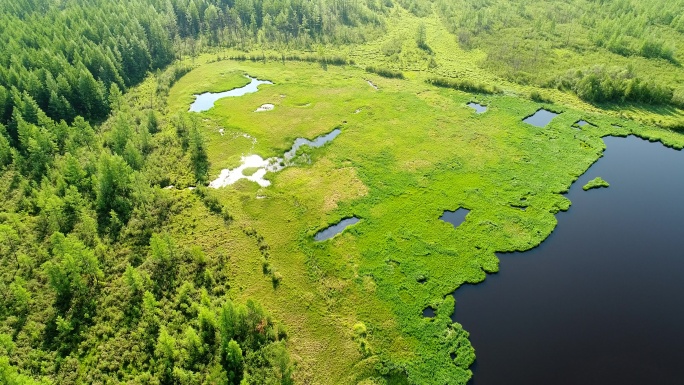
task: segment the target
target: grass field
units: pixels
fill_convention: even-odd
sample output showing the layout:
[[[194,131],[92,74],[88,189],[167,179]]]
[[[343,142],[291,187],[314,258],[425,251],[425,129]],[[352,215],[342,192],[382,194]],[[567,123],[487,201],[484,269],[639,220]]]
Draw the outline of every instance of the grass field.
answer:
[[[213,109],[199,114],[211,164],[210,178],[216,177],[221,169],[237,167],[242,155],[281,156],[298,137],[312,139],[337,127],[343,131],[334,141],[321,148],[305,150],[307,157],[296,165],[266,176],[273,184],[265,188],[244,180],[215,192],[235,220],[227,227],[211,216],[198,218],[192,211],[177,218],[178,234],[185,242],[201,245],[208,255],[223,254],[229,256],[230,296],[239,300],[254,297],[287,326],[290,335],[289,348],[297,364],[295,379],[302,384],[375,383],[466,384],[474,352],[461,325],[450,323],[455,301],[449,294],[464,283],[476,283],[498,270],[497,252],[524,251],[537,246],[555,229],[555,214],[571,206],[562,193],[604,153],[603,136],[633,134],[680,149],[684,146],[684,136],[642,122],[657,119],[671,119],[679,110],[664,117],[655,110],[637,108],[632,112],[597,108],[559,90],[541,90],[553,103],[536,103],[527,97],[534,87],[510,83],[475,65],[485,55],[475,50],[466,53],[449,41],[453,38],[436,18],[422,20],[398,10],[399,24],[376,43],[338,50],[356,61],[356,66],[323,66],[317,63],[283,62],[215,61],[202,64],[180,80],[170,92],[168,110],[186,111],[192,94],[207,90],[222,91],[231,83],[215,74],[245,74],[273,82],[251,95],[219,100]],[[434,75],[465,79],[501,87],[504,93],[496,95],[473,94],[430,86],[424,80]],[[313,242],[314,233],[350,215],[362,221],[328,242]],[[561,113],[545,128],[532,127],[521,121],[542,107]],[[406,80],[390,79],[364,71],[365,66],[379,63],[405,73]],[[439,220],[444,210],[470,209],[465,222],[457,228]],[[410,45],[419,21],[425,23],[431,54]],[[268,244],[268,265],[283,278],[274,284],[273,273],[265,274],[259,245]],[[395,41],[404,42],[399,60],[392,62],[385,53]],[[488,111],[479,115],[465,105],[472,100],[487,105]],[[436,318],[424,318],[422,312],[427,306],[436,309]],[[254,109],[268,102],[276,109],[255,114]],[[574,123],[581,119],[592,123],[579,129]],[[196,227],[189,235],[186,228],[190,219]],[[259,244],[251,229],[264,239]],[[433,55],[438,66],[429,68]]]

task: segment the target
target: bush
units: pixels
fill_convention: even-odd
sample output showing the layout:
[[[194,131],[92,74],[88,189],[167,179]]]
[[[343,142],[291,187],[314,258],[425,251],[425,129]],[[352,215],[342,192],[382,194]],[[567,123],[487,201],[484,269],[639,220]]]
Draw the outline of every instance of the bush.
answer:
[[[530,99],[536,102],[541,103],[552,103],[554,102],[550,99],[545,97],[539,92],[535,90],[530,93]]]
[[[671,102],[671,104],[679,108],[680,108],[684,109],[684,88],[682,88],[674,92]]]
[[[651,81],[645,81],[635,76],[631,69],[616,68],[608,69],[603,66],[595,66],[587,70],[579,70],[556,79],[556,88],[563,90],[569,89],[576,93],[579,98],[591,103],[620,102],[637,102],[655,105],[660,104],[672,104],[674,93],[671,88]]]
[[[194,191],[200,198],[202,202],[207,208],[211,212],[214,214],[222,215],[223,219],[228,221],[227,217],[233,219],[224,209],[218,198],[211,193],[208,188],[202,186],[198,186]]]
[[[456,89],[461,91],[477,93],[492,94],[501,93],[501,91],[498,87],[494,86],[490,86],[482,83],[475,83],[469,80],[464,80],[441,78],[430,78],[425,81],[429,84],[439,87]]]
[[[369,66],[365,68],[366,72],[374,73],[378,75],[387,78],[405,79],[403,72],[392,70],[384,68],[379,68],[375,67]]]

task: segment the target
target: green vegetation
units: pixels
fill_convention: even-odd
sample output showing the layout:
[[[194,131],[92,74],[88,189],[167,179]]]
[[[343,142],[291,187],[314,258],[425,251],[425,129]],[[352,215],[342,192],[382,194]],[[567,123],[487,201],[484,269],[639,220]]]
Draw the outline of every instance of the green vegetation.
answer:
[[[583,191],[587,191],[591,189],[603,188],[607,188],[611,185],[608,182],[599,177],[593,179],[583,186]]]
[[[592,102],[622,102],[626,101],[665,104],[675,103],[671,92],[681,89],[682,53],[677,50],[677,43],[684,39],[684,4],[674,1],[658,0],[645,3],[636,0],[604,1],[598,2],[585,0],[534,2],[496,0],[481,4],[467,0],[437,0],[436,5],[443,22],[464,50],[480,50],[486,53],[484,67],[514,82],[574,90],[582,99]],[[562,79],[576,78],[571,87]],[[618,69],[605,69],[610,65]]]
[[[402,72],[384,68],[378,68],[370,66],[369,66],[365,68],[367,72],[374,73],[383,77],[387,78],[404,79],[404,75]]]
[[[617,102],[636,102],[648,104],[668,104],[673,103],[673,90],[668,87],[654,83],[653,81],[647,82],[637,77],[627,69],[616,69],[608,70],[603,67],[594,67],[586,71],[578,71],[556,79],[556,86],[563,90],[572,90],[583,100],[594,103]]]
[[[450,88],[467,92],[489,94],[493,94],[502,92],[496,87],[492,87],[484,84],[477,84],[469,80],[448,79],[444,78],[429,78],[425,81],[429,84],[439,87]]]
[[[555,214],[571,206],[562,193],[604,153],[604,135],[637,135],[676,148],[684,148],[682,58],[675,45],[684,33],[681,5],[675,2],[503,1],[390,0],[372,1],[158,0],[57,2],[0,0],[0,62],[0,300],[0,383],[25,384],[129,383],[134,384],[338,384],[466,384],[476,355],[467,331],[450,319],[455,303],[450,293],[464,283],[477,283],[498,269],[497,252],[524,251],[539,245],[555,228]],[[217,190],[205,186],[225,168],[235,168],[243,155],[281,156],[297,137],[313,139],[338,127],[343,132],[325,147],[305,149],[294,165],[265,177],[273,184],[264,188],[245,180]],[[187,113],[194,94],[244,86],[247,74],[274,82],[242,97],[221,99],[206,113]],[[351,215],[364,220],[329,241],[313,242],[315,232]],[[542,131],[520,121],[543,107],[562,112]],[[442,211],[469,208],[468,219],[457,228],[439,220]],[[488,106],[487,114],[474,114],[465,104],[475,99]],[[253,111],[267,102],[277,107],[267,114]],[[578,131],[571,126],[581,118],[592,122]],[[425,307],[436,309],[434,319],[421,316]]]

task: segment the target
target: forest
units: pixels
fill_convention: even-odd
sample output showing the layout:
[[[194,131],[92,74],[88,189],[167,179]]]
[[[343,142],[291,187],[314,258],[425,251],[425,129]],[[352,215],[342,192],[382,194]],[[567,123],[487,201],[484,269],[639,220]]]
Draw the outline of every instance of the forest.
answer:
[[[178,114],[171,123],[178,134],[170,137],[159,135],[164,94],[189,69],[183,62],[168,67],[173,61],[202,50],[203,45],[230,44],[244,46],[262,39],[304,45],[360,39],[352,26],[380,23],[374,13],[346,3],[219,1],[135,1],[131,2],[89,1],[6,1],[1,2],[0,26],[0,162],[3,190],[0,238],[2,246],[0,382],[8,384],[121,382],[148,383],[289,383],[292,366],[283,344],[288,333],[256,303],[234,304],[224,295],[230,284],[219,261],[210,264],[202,249],[179,247],[163,228],[171,214],[185,204],[154,186],[168,185],[168,175],[159,165],[183,159],[179,167],[193,185],[207,180],[207,157],[195,117]],[[136,103],[123,95],[155,71],[158,79],[145,103]],[[210,195],[201,192],[196,200],[210,212],[223,210]],[[160,154],[163,147],[172,148],[171,154]]]
[[[347,286],[315,265],[318,253],[336,254],[304,241],[305,227],[286,247],[270,228],[261,228],[242,198],[206,187],[227,160],[220,157],[209,127],[224,117],[189,113],[173,92],[189,74],[215,64],[255,65],[272,63],[324,71],[341,83],[348,74],[397,90],[410,81],[412,96],[431,88],[426,100],[447,91],[474,100],[535,93],[557,101],[572,98],[568,108],[591,111],[629,106],[638,111],[624,126],[654,123],[643,132],[676,145],[680,139],[669,128],[683,127],[684,89],[683,53],[678,45],[684,40],[684,3],[679,1],[595,0],[547,1],[395,0],[0,0],[0,331],[0,384],[294,384],[324,378],[330,383],[401,384],[425,381],[432,356],[414,368],[407,364],[427,339],[408,321],[394,319],[367,329],[361,316],[335,313],[334,322],[346,326],[345,332],[322,326],[315,333],[335,335],[355,348],[338,361],[361,374],[340,379],[325,373],[335,362],[304,361],[297,344],[308,339],[290,330],[300,318],[275,316],[284,310],[267,306],[290,276],[279,271],[292,264],[277,259],[302,248],[307,261],[296,266],[323,294],[298,293],[290,303],[296,305],[319,298],[328,311],[336,311]],[[474,355],[460,324],[447,325],[444,313],[429,338],[439,335],[448,360],[456,361],[454,374],[441,383],[466,383]],[[417,162],[402,164],[399,179],[366,190],[397,200],[399,181],[412,188],[424,182],[407,173],[415,171]],[[261,295],[237,276],[238,262],[246,255],[256,261],[259,279],[266,279],[270,295]],[[384,271],[400,267],[389,256],[384,267],[366,268],[366,275],[353,281],[374,293]],[[279,138],[257,139],[268,155],[287,149],[284,143],[302,133],[294,130]],[[337,110],[309,122],[329,122],[317,135],[349,122]],[[405,314],[387,304],[397,299],[378,288],[378,306],[393,317]],[[408,230],[392,233],[387,251],[416,236]],[[227,244],[193,242],[188,234],[230,238]],[[461,55],[479,72],[469,78],[451,55]],[[283,198],[305,213],[306,199],[281,193]],[[386,160],[401,157],[382,148],[380,160],[368,156],[380,169]],[[369,165],[354,164],[362,178],[379,178]],[[544,198],[545,215],[563,206],[556,198]],[[348,217],[354,204],[342,202],[333,216]],[[404,102],[412,109],[424,102],[401,96],[391,108]],[[372,246],[362,253],[368,261],[383,253]],[[309,107],[314,101],[301,96],[296,108]],[[349,170],[352,156],[346,156],[338,169]],[[356,109],[356,114],[371,109],[372,99]],[[233,116],[224,126],[229,130],[239,125]],[[476,147],[487,145],[484,139],[470,138]],[[582,146],[595,152],[591,137]],[[281,72],[265,67],[263,71],[275,77]],[[478,253],[478,263],[495,263]],[[513,103],[517,112],[529,107]]]

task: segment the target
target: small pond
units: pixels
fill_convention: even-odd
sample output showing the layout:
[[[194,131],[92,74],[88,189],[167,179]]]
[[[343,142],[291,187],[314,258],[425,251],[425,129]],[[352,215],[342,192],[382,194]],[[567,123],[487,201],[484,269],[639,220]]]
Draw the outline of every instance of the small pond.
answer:
[[[585,126],[590,125],[592,124],[584,120],[580,120],[575,123],[575,124],[580,127],[584,127]]]
[[[323,241],[331,238],[345,230],[346,228],[359,222],[360,219],[356,217],[350,217],[342,220],[336,224],[318,232],[314,237],[314,241]]]
[[[287,161],[290,161],[296,156],[297,150],[303,146],[309,146],[315,148],[320,147],[336,138],[341,133],[341,129],[334,129],[333,131],[310,140],[303,138],[297,138],[290,150],[284,153],[283,157],[273,157],[264,159],[257,155],[242,156],[240,166],[234,169],[223,169],[217,179],[210,182],[209,187],[216,188],[224,187],[233,184],[239,180],[246,179],[257,183],[263,187],[269,186],[271,182],[264,178],[267,172],[277,172],[291,164]],[[245,175],[245,170],[256,168],[258,169],[249,175]]]
[[[622,138],[604,138],[607,148],[604,156],[573,184],[567,196],[573,203],[568,212],[558,214],[558,225],[553,234],[537,248],[523,253],[500,254],[500,273],[488,276],[482,284],[464,286],[453,293],[457,302],[453,318],[469,332],[478,360],[473,367],[473,385],[604,384],[637,385],[648,384],[669,385],[682,384],[682,363],[684,359],[684,240],[681,233],[684,226],[684,153],[634,137]],[[583,191],[582,186],[599,175],[611,184],[609,188]]]
[[[428,307],[424,309],[422,313],[424,317],[429,318],[433,318],[436,316],[435,309],[431,307]]]
[[[194,96],[196,97],[195,101],[191,104],[189,111],[192,112],[201,112],[206,111],[212,108],[217,100],[228,97],[236,97],[251,93],[254,93],[258,91],[258,86],[262,84],[273,84],[272,82],[258,79],[247,76],[250,80],[250,83],[242,87],[218,93],[214,93],[208,92]]]
[[[341,132],[341,131],[338,127],[329,133],[319,136],[312,140],[307,139],[303,138],[297,138],[294,142],[292,148],[283,155],[286,160],[292,159],[296,154],[299,149],[303,146],[308,146],[312,148],[316,148],[321,147],[335,139]]]
[[[471,102],[467,104],[468,107],[473,108],[476,112],[477,114],[481,114],[487,111],[487,107],[483,105],[473,102]]]
[[[523,122],[534,126],[542,128],[547,126],[558,114],[544,109],[539,109],[532,115],[525,118]]]
[[[438,219],[449,223],[456,227],[460,226],[464,221],[466,216],[470,211],[464,208],[460,208],[455,211],[451,211],[447,210],[443,212],[442,216]]]

